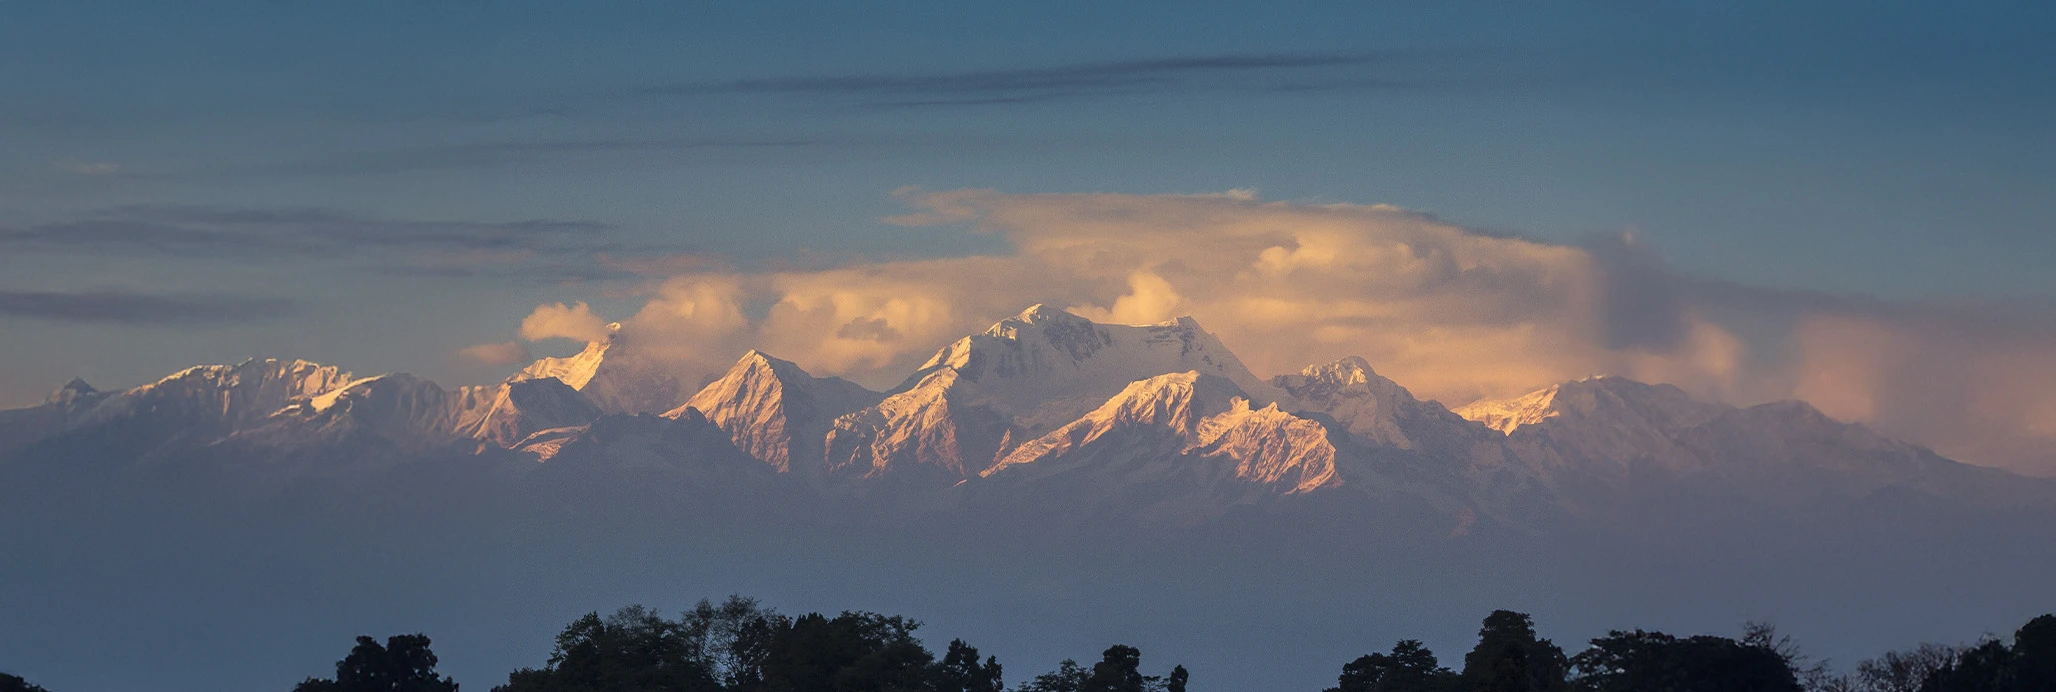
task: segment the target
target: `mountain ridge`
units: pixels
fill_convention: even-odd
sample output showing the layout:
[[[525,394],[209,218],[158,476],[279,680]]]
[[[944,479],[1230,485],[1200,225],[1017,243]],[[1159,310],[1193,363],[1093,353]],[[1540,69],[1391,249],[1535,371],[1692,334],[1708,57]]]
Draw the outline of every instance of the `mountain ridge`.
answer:
[[[1974,504],[2031,505],[2056,499],[2056,484],[1968,466],[1795,402],[1736,407],[1697,400],[1673,386],[1602,376],[1561,383],[1518,397],[1451,408],[1417,397],[1354,356],[1264,380],[1252,374],[1219,340],[1189,317],[1148,325],[1103,325],[1043,304],[943,346],[893,390],[876,393],[837,377],[815,377],[796,364],[751,349],[720,377],[686,397],[675,393],[676,380],[635,354],[618,332],[570,357],[541,359],[496,385],[449,388],[402,372],[359,378],[330,365],[255,358],[233,366],[196,366],[140,387],[105,393],[74,379],[40,406],[0,412],[0,453],[20,455],[43,439],[139,425],[150,433],[121,437],[143,452],[229,441],[277,450],[314,449],[358,438],[404,454],[471,444],[475,453],[499,448],[547,466],[569,450],[586,459],[640,438],[672,453],[752,458],[774,476],[790,476],[829,493],[882,483],[929,495],[960,484],[1045,484],[1058,477],[1092,478],[1087,485],[1201,477],[1216,497],[1294,496],[1345,491],[1352,497],[1424,497],[1451,513],[1505,519],[1550,506],[1572,514],[1602,512],[1650,486],[1718,482],[1739,495],[1794,508],[1819,498],[1861,498],[1894,489]],[[668,398],[680,400],[659,412],[640,410]],[[717,431],[725,443],[704,442],[703,430]]]

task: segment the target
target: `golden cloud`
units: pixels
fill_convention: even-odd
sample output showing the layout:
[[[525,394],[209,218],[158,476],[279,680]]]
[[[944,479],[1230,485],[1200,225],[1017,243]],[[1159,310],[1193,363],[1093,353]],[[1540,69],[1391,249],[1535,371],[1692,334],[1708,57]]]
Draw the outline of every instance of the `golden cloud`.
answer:
[[[1294,371],[1307,364],[1358,354],[1418,394],[1454,405],[1481,398],[1513,396],[1560,381],[1601,373],[1672,383],[1704,397],[1742,404],[1799,396],[1844,419],[1865,421],[1968,460],[2056,473],[2056,453],[2038,452],[2056,439],[2056,336],[2041,333],[1994,337],[1992,329],[1915,324],[1914,309],[1727,285],[1679,275],[1628,236],[1580,247],[1479,232],[1388,205],[1269,203],[1244,190],[1212,195],[1010,194],[990,190],[902,191],[914,212],[886,220],[901,225],[966,224],[971,232],[1001,235],[1013,249],[1005,254],[754,272],[691,267],[648,288],[649,301],[623,328],[663,347],[688,379],[709,377],[746,348],[759,348],[821,374],[839,374],[875,387],[891,386],[939,348],[1034,303],[1055,304],[1100,321],[1145,323],[1189,314],[1220,336],[1259,375]],[[1959,357],[1967,361],[1944,369],[1962,380],[1956,414],[1906,414],[1910,375]],[[523,325],[523,335],[586,333],[602,322],[583,306],[543,305]]]

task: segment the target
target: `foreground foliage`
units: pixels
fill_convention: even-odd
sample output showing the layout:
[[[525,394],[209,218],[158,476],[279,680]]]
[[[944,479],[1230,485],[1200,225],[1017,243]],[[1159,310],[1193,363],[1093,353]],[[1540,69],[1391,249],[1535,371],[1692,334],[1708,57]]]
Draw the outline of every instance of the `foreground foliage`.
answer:
[[[2034,618],[2007,640],[1992,638],[1964,648],[1927,644],[1860,662],[1849,674],[1835,674],[1767,625],[1748,625],[1740,639],[1709,635],[1678,636],[1648,630],[1612,631],[1573,655],[1538,634],[1529,615],[1501,610],[1486,617],[1460,670],[1447,667],[1419,640],[1400,640],[1387,653],[1371,653],[1344,664],[1331,692],[2049,692],[2056,689],[2056,614]],[[951,640],[939,658],[914,636],[919,622],[870,612],[784,616],[752,599],[734,596],[718,604],[704,600],[674,619],[638,605],[608,615],[586,614],[565,627],[543,667],[516,670],[493,692],[1008,692],[999,661],[961,640]],[[428,637],[417,634],[390,637],[384,644],[362,636],[330,678],[308,678],[294,692],[457,692],[457,683],[438,673]],[[1145,674],[1140,649],[1116,644],[1088,667],[1070,659],[1011,688],[1012,692],[1185,692],[1191,675],[1182,664],[1161,675]],[[15,676],[0,674],[0,692],[47,692]]]

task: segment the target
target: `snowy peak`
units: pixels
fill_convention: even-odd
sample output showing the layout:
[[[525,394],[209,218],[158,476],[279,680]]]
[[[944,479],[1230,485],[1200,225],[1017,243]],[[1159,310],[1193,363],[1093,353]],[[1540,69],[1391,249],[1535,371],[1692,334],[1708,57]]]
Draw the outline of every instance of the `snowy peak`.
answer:
[[[1101,440],[1126,433],[1155,443],[1138,445],[1136,438],[1121,442],[1137,454],[1178,453],[1197,442],[1199,426],[1208,417],[1231,410],[1239,404],[1247,410],[1246,393],[1225,378],[1188,371],[1135,381],[1096,409],[1059,429],[1023,444],[981,475],[989,476],[1012,467],[1066,457],[1081,448]]]
[[[909,389],[887,397],[876,404],[837,418],[824,438],[826,471],[834,475],[876,478],[891,476],[928,476],[951,484],[969,478],[990,467],[1012,437],[1008,417],[996,410],[975,385],[964,381],[956,369],[947,367],[930,371]]]
[[[603,415],[601,410],[569,385],[552,377],[507,383],[491,388],[465,388],[466,395],[481,389],[492,392],[492,401],[482,414],[464,415],[456,433],[462,436],[489,442],[505,448],[512,448],[534,433],[544,430],[586,424]],[[476,410],[474,402],[466,401],[466,414]]]
[[[1282,375],[1272,379],[1271,384],[1286,393],[1300,409],[1327,414],[1345,426],[1352,437],[1370,444],[1408,449],[1461,446],[1472,437],[1472,426],[1437,403],[1419,401],[1408,390],[1391,380],[1377,374],[1363,358],[1351,356],[1327,364],[1311,365],[1295,375]]]
[[[1600,508],[1630,500],[1638,488],[1669,483],[1701,493],[1727,492],[1750,501],[1803,509],[1825,500],[1860,498],[1875,492],[1927,494],[1982,502],[2047,501],[2019,491],[2003,474],[1946,460],[1923,448],[1883,437],[1858,424],[1836,421],[1804,402],[1776,402],[1741,408],[1696,400],[1675,386],[1642,383],[1618,377],[1595,377],[1556,385],[1512,400],[1480,402],[1462,408],[1462,414],[1504,433],[1502,449],[1573,506]]]
[[[1336,450],[1321,423],[1281,411],[1275,404],[1253,409],[1244,391],[1225,378],[1188,371],[1133,382],[1098,408],[1074,422],[1020,446],[983,476],[1024,479],[1047,478],[1068,473],[1125,479],[1171,477],[1213,466],[1214,474],[1293,494],[1339,484],[1335,466]]]
[[[737,447],[781,472],[791,471],[794,461],[819,459],[822,439],[834,418],[878,402],[884,396],[837,377],[816,378],[793,363],[753,350],[745,354],[723,377],[707,385],[680,407],[664,414],[668,418],[679,418],[694,410],[728,433]]]
[[[645,414],[606,414],[584,425],[538,431],[516,447],[546,464],[546,468],[567,467],[599,468],[610,472],[645,471],[682,472],[701,478],[708,493],[720,494],[736,490],[735,480],[771,475],[769,471],[739,451],[728,440],[726,435],[695,411],[687,410],[675,419]]]
[[[1016,341],[1027,335],[1046,339],[1050,346],[1067,353],[1075,360],[1086,360],[1102,347],[1112,346],[1109,335],[1085,318],[1037,303],[1017,315],[995,324],[985,332],[986,336]]]
[[[75,377],[66,384],[48,395],[45,400],[48,404],[68,405],[76,401],[94,396],[100,392],[81,378]]]
[[[1227,380],[1250,397],[1269,404],[1282,394],[1253,375],[1219,340],[1189,317],[1152,325],[1105,325],[1044,305],[1034,305],[978,334],[965,337],[940,350],[882,402],[837,420],[827,442],[830,468],[867,469],[867,475],[881,475],[907,464],[936,467],[957,480],[979,475],[1017,445],[1070,423],[1096,409],[1133,382],[1167,374],[1191,372]]]
[[[1087,319],[1043,303],[1038,303],[1028,307],[1014,316],[1001,320],[985,333],[996,336],[1012,336],[1005,333],[1024,325],[1036,325],[1041,326],[1052,325],[1067,326],[1073,328],[1085,328],[1093,324]]]
[[[1696,400],[1679,388],[1666,384],[1651,385],[1620,377],[1596,376],[1552,386],[1514,399],[1476,402],[1457,409],[1457,414],[1508,435],[1523,427],[1536,426],[1560,418],[1563,425],[1584,425],[1599,421],[1615,427],[1622,426],[1655,430],[1674,430],[1702,424],[1721,414],[1727,407]]]
[[[1537,425],[1561,414],[1554,407],[1554,401],[1560,386],[1553,386],[1512,399],[1496,400],[1480,400],[1454,409],[1455,413],[1508,436],[1522,427]]]
[[[1190,452],[1204,458],[1223,458],[1235,461],[1235,476],[1239,479],[1281,489],[1290,495],[1341,485],[1336,466],[1337,450],[1324,426],[1316,421],[1281,411],[1275,403],[1259,409],[1252,408],[1247,400],[1237,400],[1234,408],[1222,415],[1206,419],[1199,432],[1200,445]]]
[[[279,410],[269,424],[238,437],[281,447],[298,447],[313,442],[334,442],[359,433],[368,433],[408,448],[424,448],[453,441],[467,416],[489,407],[491,399],[469,387],[453,394],[430,381],[402,372],[357,379],[340,388],[307,399]]]
[[[1157,376],[1131,383],[1106,403],[1079,421],[1103,425],[1156,425],[1186,432],[1196,431],[1202,419],[1232,409],[1239,400],[1246,406],[1248,395],[1226,378],[1190,371]]]
[[[670,410],[681,404],[686,395],[683,385],[671,371],[661,363],[638,354],[628,336],[616,331],[605,340],[590,342],[580,353],[567,357],[553,357],[540,359],[509,378],[510,382],[530,379],[555,378],[579,391],[602,410],[612,413],[658,413]],[[616,324],[609,327],[618,330],[620,325]]]
[[[1318,383],[1338,387],[1344,387],[1354,385],[1369,385],[1374,381],[1390,387],[1398,387],[1390,381],[1376,374],[1368,361],[1358,356],[1349,356],[1327,364],[1310,365],[1302,369],[1298,376],[1302,380],[1309,383]]]
[[[941,350],[901,387],[908,390],[933,370],[946,367],[956,370],[964,381],[977,383],[990,395],[993,405],[1011,415],[1032,417],[1047,404],[1058,401],[1065,414],[1056,425],[1082,414],[1133,381],[1164,374],[1191,371],[1227,378],[1252,395],[1270,401],[1277,393],[1251,373],[1219,340],[1188,317],[1151,325],[1099,324],[1063,311],[1038,304],[989,328],[985,333],[966,337]]]
[[[273,415],[266,425],[239,437],[280,447],[299,447],[311,442],[332,441],[369,434],[405,449],[426,449],[472,439],[502,447],[513,447],[537,431],[585,424],[602,415],[598,408],[566,384],[553,378],[512,381],[490,386],[467,386],[448,391],[431,381],[404,372],[358,379],[340,388],[288,405]]]
[[[612,343],[611,338],[607,341],[590,341],[581,352],[567,357],[548,357],[540,359],[515,374],[509,380],[521,380],[547,378],[555,378],[576,389],[582,389],[594,378]]]
[[[187,416],[187,420],[220,432],[256,425],[292,401],[331,392],[349,382],[353,376],[333,366],[325,366],[301,360],[251,359],[235,365],[208,365],[189,368],[154,383],[137,387],[106,399],[87,413],[81,424],[90,425],[146,412]]]

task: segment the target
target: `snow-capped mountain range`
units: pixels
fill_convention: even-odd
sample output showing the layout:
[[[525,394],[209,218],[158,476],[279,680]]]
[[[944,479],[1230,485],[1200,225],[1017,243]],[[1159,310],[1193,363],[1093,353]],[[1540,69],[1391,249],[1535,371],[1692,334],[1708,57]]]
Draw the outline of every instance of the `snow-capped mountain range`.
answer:
[[[96,657],[107,651],[244,651],[238,665],[332,660],[337,633],[423,629],[491,675],[518,665],[568,615],[636,601],[673,606],[706,593],[831,594],[835,603],[919,603],[988,640],[1057,658],[1143,628],[1168,634],[1215,668],[1325,666],[1433,624],[1505,607],[1544,614],[1567,642],[1623,625],[1706,632],[1773,615],[1814,641],[1876,652],[1941,631],[1964,637],[2045,609],[2055,562],[2056,482],[1956,462],[1790,401],[1741,408],[1695,399],[1676,387],[1604,376],[1557,384],[1520,397],[1450,408],[1418,397],[1355,357],[1264,379],[1191,318],[1140,326],[1104,324],[1038,305],[944,346],[894,388],[879,392],[752,350],[704,386],[687,386],[620,332],[568,358],[546,358],[493,385],[449,387],[401,372],[367,377],[304,361],[266,360],[190,368],[145,386],[103,392],[74,379],[37,406],[0,412],[0,651]],[[111,608],[182,628],[114,628],[77,614]],[[1469,642],[1475,630],[1428,635]]]
[[[815,377],[791,362],[751,350],[720,378],[692,392],[618,334],[569,358],[544,358],[497,385],[449,388],[403,373],[363,377],[303,361],[251,360],[232,366],[200,366],[124,392],[101,392],[75,379],[37,407],[0,412],[0,454],[33,458],[38,446],[67,438],[118,439],[120,452],[141,459],[179,449],[232,446],[281,455],[346,446],[355,454],[397,456],[426,452],[511,455],[544,465],[569,457],[649,465],[745,460],[824,492],[883,485],[901,492],[953,492],[958,486],[1059,488],[1080,498],[1120,496],[1132,486],[1177,483],[1186,494],[1158,501],[1205,513],[1207,504],[1277,503],[1303,496],[1414,497],[1466,526],[1480,516],[1518,526],[1538,506],[1572,515],[1609,512],[1624,496],[1654,488],[1717,487],[1749,502],[1788,507],[1906,492],[1940,501],[1985,506],[2047,505],[2056,500],[2056,484],[1951,461],[1792,401],[1740,408],[1694,399],[1676,388],[1604,376],[1559,384],[1515,399],[1473,403],[1455,410],[1416,397],[1355,356],[1265,380],[1251,373],[1225,345],[1190,318],[1139,326],[1100,324],[1039,304],[943,348],[892,391],[874,392],[837,377]]]

